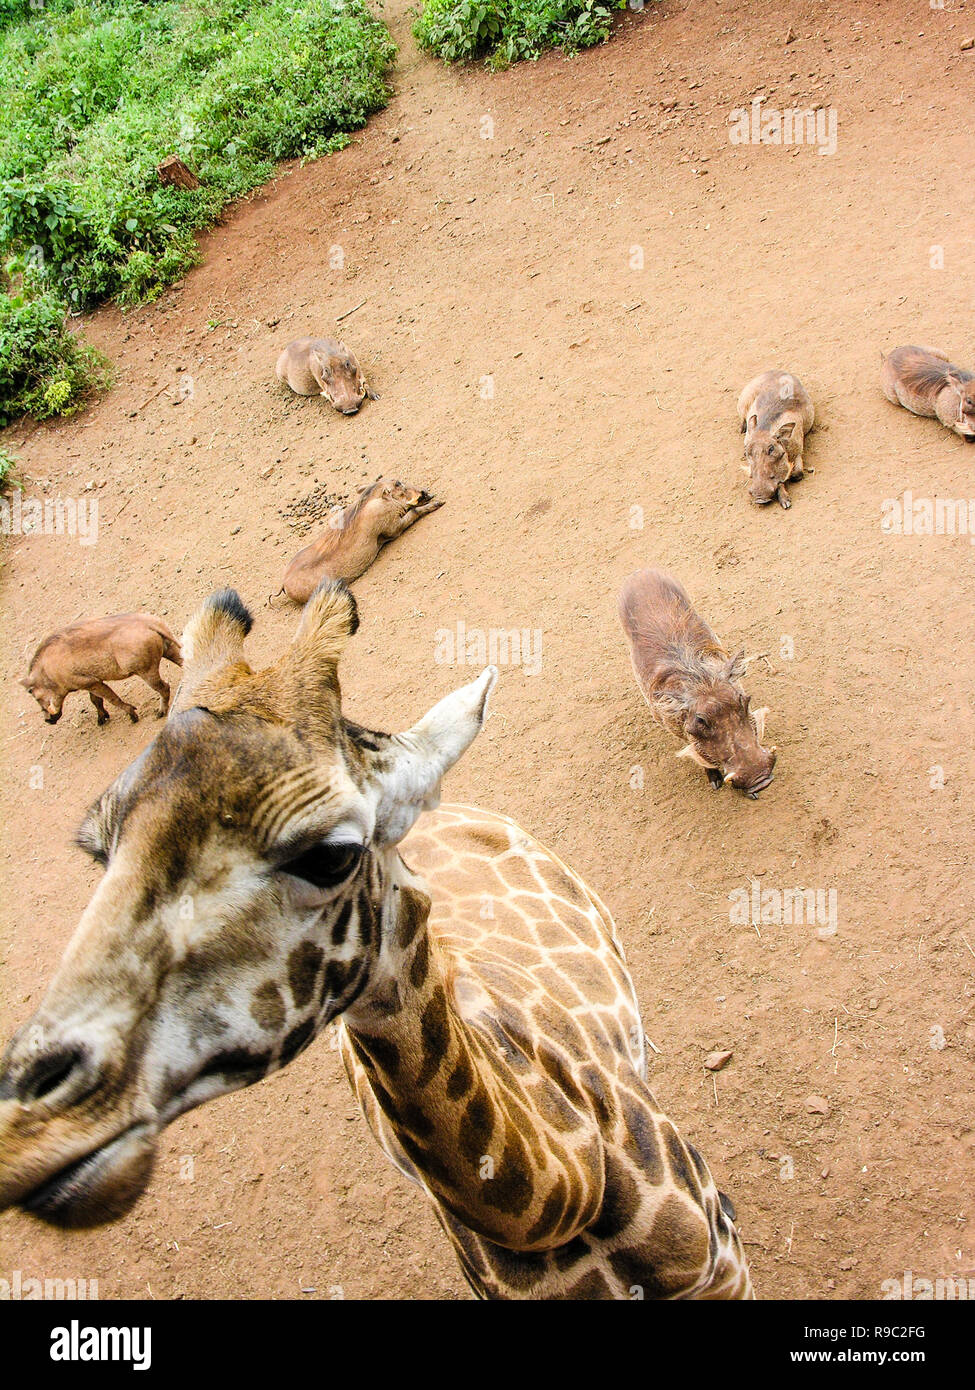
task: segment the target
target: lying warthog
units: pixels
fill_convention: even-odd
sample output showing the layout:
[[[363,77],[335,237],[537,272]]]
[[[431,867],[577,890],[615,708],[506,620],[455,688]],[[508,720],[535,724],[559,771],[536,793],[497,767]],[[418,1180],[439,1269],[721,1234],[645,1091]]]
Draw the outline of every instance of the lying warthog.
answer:
[[[741,466],[749,476],[749,496],[754,503],[764,505],[776,498],[785,510],[791,506],[785,483],[803,478],[803,454],[804,435],[812,429],[814,422],[814,407],[811,399],[800,381],[790,374],[777,371],[766,371],[750,381],[740,393],[737,409],[745,439],[745,456],[747,463]]]
[[[323,396],[341,413],[348,415],[356,413],[366,397],[372,400],[380,399],[368,386],[355,355],[343,343],[333,339],[304,337],[293,341],[281,352],[276,365],[276,375],[298,394],[306,396]]]
[[[892,403],[901,405],[916,415],[936,418],[967,442],[975,442],[975,373],[953,365],[944,353],[934,348],[909,345],[896,348],[883,361],[882,384],[885,395]]]
[[[735,678],[744,666],[743,652],[730,659],[715,634],[696,612],[680,583],[658,569],[637,571],[625,581],[618,602],[619,617],[627,637],[635,676],[655,721],[678,738],[688,741],[676,756],[689,757],[702,764],[714,789],[729,782],[753,798],[772,781],[777,749],[761,747],[767,708],[749,712],[750,696],[746,696]]]
[[[350,582],[362,575],[375,559],[383,545],[400,535],[417,520],[443,505],[428,493],[390,478],[382,477],[362,492],[354,504],[346,508],[337,508],[331,515],[325,532],[314,542],[302,549],[289,564],[284,576],[283,590],[293,601],[304,604],[323,577]]]
[[[159,718],[167,714],[170,691],[159,670],[162,657],[181,667],[182,657],[178,641],[163,620],[146,613],[116,615],[77,622],[45,638],[33,656],[28,674],[21,683],[39,703],[49,724],[55,724],[61,716],[63,701],[70,692],[87,690],[96,709],[99,726],[109,719],[104,700],[126,711],[133,723],[139,719],[135,707],[121,699],[105,682],[137,675],[160,695]]]

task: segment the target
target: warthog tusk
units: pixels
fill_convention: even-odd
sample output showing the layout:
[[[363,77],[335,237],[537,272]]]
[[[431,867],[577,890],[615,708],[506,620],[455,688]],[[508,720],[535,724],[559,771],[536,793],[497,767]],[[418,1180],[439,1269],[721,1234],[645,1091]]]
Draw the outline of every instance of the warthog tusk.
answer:
[[[731,771],[724,776],[723,781],[725,785],[732,780],[734,774]]]
[[[675,756],[679,758],[689,757],[698,763],[703,767],[707,768],[710,766],[696,749],[690,743],[677,752]]]
[[[745,464],[740,464],[741,471],[747,474],[750,474],[751,470],[749,465]]]
[[[766,717],[769,713],[769,707],[763,707],[758,710],[752,712],[751,716],[759,743],[763,741],[765,730],[765,723]]]

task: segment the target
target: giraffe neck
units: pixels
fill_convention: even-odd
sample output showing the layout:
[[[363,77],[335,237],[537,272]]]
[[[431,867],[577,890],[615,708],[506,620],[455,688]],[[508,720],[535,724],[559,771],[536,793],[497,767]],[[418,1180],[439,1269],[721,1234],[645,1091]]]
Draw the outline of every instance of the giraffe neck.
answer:
[[[382,914],[382,945],[367,988],[343,1018],[351,1049],[366,1073],[373,1096],[404,1153],[436,1201],[471,1230],[503,1246],[522,1250],[541,1249],[569,1239],[597,1216],[603,1197],[603,1182],[592,1182],[592,1170],[602,1171],[598,1135],[589,1115],[573,1116],[571,1151],[567,1145],[564,1106],[559,1129],[545,1118],[518,1081],[518,1072],[537,1073],[536,1065],[501,1028],[490,1041],[468,1025],[458,1007],[449,962],[428,929],[430,899],[408,869],[394,878],[386,893]]]

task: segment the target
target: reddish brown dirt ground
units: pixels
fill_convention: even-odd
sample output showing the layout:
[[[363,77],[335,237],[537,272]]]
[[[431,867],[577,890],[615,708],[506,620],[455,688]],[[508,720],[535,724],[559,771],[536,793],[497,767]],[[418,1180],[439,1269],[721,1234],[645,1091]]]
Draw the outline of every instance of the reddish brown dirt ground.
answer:
[[[83,696],[51,730],[15,680],[44,633],[80,615],[148,607],[178,627],[212,588],[233,582],[258,612],[251,659],[273,658],[294,628],[294,612],[265,606],[300,538],[281,513],[317,483],[344,495],[385,471],[434,490],[447,504],[393,545],[355,586],[364,621],[344,664],[345,710],[368,725],[402,727],[469,674],[434,662],[434,631],[446,625],[542,629],[542,672],[503,669],[489,724],[444,791],[512,814],[578,869],[611,906],[623,934],[655,1055],[653,1089],[735,1198],[760,1296],[878,1298],[885,1278],[975,1273],[972,1225],[975,942],[970,893],[975,666],[970,540],[882,534],[883,498],[972,496],[975,448],[887,403],[879,391],[880,352],[900,342],[933,342],[972,366],[973,105],[975,6],[905,3],[695,3],[624,16],[610,44],[569,61],[558,55],[502,73],[448,71],[415,51],[401,4],[390,22],[401,48],[392,103],[341,154],[285,171],[203,241],[203,264],[151,308],[97,314],[85,329],[118,365],[116,389],[75,420],[7,432],[35,491],[72,495],[91,482],[102,509],[99,542],[24,537],[7,546],[2,608],[3,1034],[36,1006],[99,873],[69,841],[86,805],[155,734],[151,694],[135,681],[123,685],[145,718],[98,728]],[[15,1213],[0,1218],[0,1272],[97,1278],[103,1296],[156,1297],[459,1298],[466,1288],[430,1210],[373,1145],[324,1039],[270,1081],[196,1111],[170,1127],[149,1193],[123,1223],[84,1234],[57,1233]],[[615,618],[615,592],[628,571],[652,562],[674,571],[727,642],[762,654],[746,680],[781,751],[774,784],[756,803],[709,785],[647,721]],[[770,364],[799,373],[820,413],[791,512],[747,505],[733,403],[745,379]],[[276,352],[294,335],[321,331],[362,301],[341,326],[383,398],[350,419],[285,393],[272,376]],[[760,91],[777,108],[822,104],[837,111],[837,152],[730,144],[727,115]],[[755,877],[767,886],[836,889],[838,931],[822,939],[813,925],[733,925],[728,895]],[[714,1046],[735,1051],[714,1082],[701,1063]],[[811,1092],[828,1099],[829,1115],[807,1112]],[[184,373],[195,394],[175,405]]]

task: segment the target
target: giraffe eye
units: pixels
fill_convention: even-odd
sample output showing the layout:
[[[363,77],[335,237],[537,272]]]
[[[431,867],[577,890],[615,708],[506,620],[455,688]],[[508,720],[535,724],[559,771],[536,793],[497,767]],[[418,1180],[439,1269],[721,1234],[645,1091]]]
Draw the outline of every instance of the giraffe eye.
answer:
[[[365,847],[359,844],[346,842],[334,844],[323,843],[314,846],[299,856],[278,867],[279,871],[290,874],[314,885],[323,888],[335,886],[346,879],[358,864]]]

